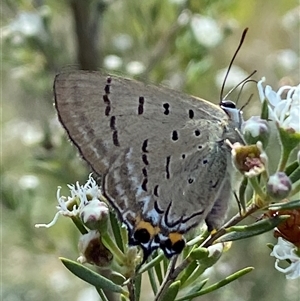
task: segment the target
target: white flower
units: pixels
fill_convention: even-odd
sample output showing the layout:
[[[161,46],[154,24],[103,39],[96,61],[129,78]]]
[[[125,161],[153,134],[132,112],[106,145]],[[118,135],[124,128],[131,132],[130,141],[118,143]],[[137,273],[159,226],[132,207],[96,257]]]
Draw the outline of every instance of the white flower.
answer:
[[[232,161],[237,170],[249,178],[255,177],[262,173],[266,170],[268,170],[268,157],[265,151],[264,151],[262,143],[259,141],[254,145],[243,145],[238,142],[231,144],[229,140],[226,140],[226,144],[231,148]]]
[[[98,200],[102,197],[101,192],[95,180],[89,174],[89,178],[85,185],[80,185],[77,181],[76,185],[67,185],[70,189],[71,197],[69,195],[68,197],[60,196],[61,187],[58,187],[57,192],[57,200],[59,205],[55,207],[59,210],[58,211],[51,222],[47,224],[37,224],[34,226],[38,228],[43,227],[49,228],[54,225],[58,219],[59,216],[61,215],[70,217],[79,216],[83,209],[89,202],[89,201]]]
[[[287,279],[295,279],[300,277],[300,257],[296,254],[297,248],[295,245],[285,240],[281,237],[278,238],[278,243],[274,246],[273,250],[270,255],[275,257],[276,258],[275,267],[277,270],[285,274]],[[284,268],[280,267],[279,265],[280,261],[290,261],[290,263],[288,267]]]
[[[300,113],[300,84],[297,86],[282,86],[276,93],[269,84],[264,88],[262,84],[266,80],[263,78],[257,84],[259,96],[262,103],[265,99],[268,103],[269,113],[269,118],[277,123],[278,126],[287,130],[292,130],[300,134],[300,123],[299,119]]]

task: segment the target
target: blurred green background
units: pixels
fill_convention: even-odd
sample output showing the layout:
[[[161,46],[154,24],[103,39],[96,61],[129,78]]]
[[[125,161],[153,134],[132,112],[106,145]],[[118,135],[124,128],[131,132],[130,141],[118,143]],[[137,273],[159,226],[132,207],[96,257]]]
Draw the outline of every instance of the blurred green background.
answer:
[[[2,136],[1,185],[2,266],[1,271],[2,300],[8,301],[23,300],[39,301],[58,300],[98,300],[94,289],[73,276],[60,263],[58,255],[77,260],[78,232],[69,220],[63,218],[51,229],[34,229],[34,223],[50,222],[56,211],[56,187],[61,184],[63,194],[67,194],[66,184],[78,181],[84,184],[89,171],[68,141],[56,118],[53,103],[52,85],[55,74],[65,66],[74,64],[83,69],[105,69],[158,84],[163,84],[218,103],[222,77],[237,46],[243,29],[249,27],[247,38],[235,62],[234,67],[227,84],[227,91],[238,81],[257,69],[256,80],[265,75],[268,83],[275,89],[284,84],[297,84],[299,80],[300,9],[298,0],[281,1],[267,0],[262,1],[198,0],[185,1],[181,0],[110,1],[92,0],[47,1],[39,0],[3,0],[1,4],[1,51],[2,109],[1,132]],[[269,256],[270,251],[266,246],[267,242],[275,242],[271,232],[262,236],[235,243],[208,275],[212,280],[219,280],[240,268],[253,265],[256,270],[212,294],[204,296],[198,300],[235,301],[268,301],[275,300],[300,301],[300,280],[286,280],[284,275],[274,269],[274,259]],[[250,83],[243,91],[239,104],[243,105],[255,90],[255,85]],[[258,105],[257,93],[245,111],[246,117],[255,114]],[[145,284],[143,300],[151,300],[151,293]],[[238,210],[233,202],[233,213]],[[230,97],[236,100],[236,92]]]

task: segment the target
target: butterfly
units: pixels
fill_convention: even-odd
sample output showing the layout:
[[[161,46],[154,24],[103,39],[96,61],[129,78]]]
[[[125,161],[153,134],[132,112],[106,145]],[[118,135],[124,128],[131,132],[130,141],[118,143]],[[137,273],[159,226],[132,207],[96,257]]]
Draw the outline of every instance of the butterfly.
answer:
[[[122,77],[109,76],[97,71],[78,71],[59,73],[55,79],[54,85],[55,105],[59,119],[72,142],[78,149],[81,155],[97,175],[101,175],[102,183],[102,192],[117,213],[120,219],[128,227],[129,244],[142,246],[145,260],[156,248],[162,249],[166,256],[170,257],[181,252],[185,245],[184,234],[204,221],[210,230],[220,227],[225,217],[231,192],[230,149],[226,143],[227,139],[233,143],[241,140],[239,130],[243,120],[241,111],[237,109],[233,102],[223,99],[219,105],[215,105],[203,99],[198,98],[164,87],[147,84]]]

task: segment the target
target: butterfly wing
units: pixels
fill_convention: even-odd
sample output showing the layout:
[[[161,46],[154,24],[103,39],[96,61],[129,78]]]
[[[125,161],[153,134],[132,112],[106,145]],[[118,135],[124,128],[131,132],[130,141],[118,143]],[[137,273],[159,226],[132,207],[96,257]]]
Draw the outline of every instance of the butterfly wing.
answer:
[[[82,156],[96,173],[103,176],[103,189],[104,194],[121,215],[129,227],[134,227],[138,216],[155,226],[159,225],[163,232],[179,231],[183,233],[203,220],[211,209],[217,194],[224,180],[227,166],[227,152],[223,146],[223,135],[229,119],[222,109],[206,101],[163,87],[154,86],[119,77],[108,77],[99,72],[73,71],[69,73],[62,73],[57,76],[54,83],[55,103],[59,118],[70,138],[79,150]]]

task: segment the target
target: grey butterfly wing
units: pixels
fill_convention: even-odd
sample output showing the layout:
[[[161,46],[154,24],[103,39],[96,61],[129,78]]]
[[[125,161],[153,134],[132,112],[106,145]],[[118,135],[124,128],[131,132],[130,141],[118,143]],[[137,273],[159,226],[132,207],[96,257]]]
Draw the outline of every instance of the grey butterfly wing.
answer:
[[[103,187],[104,193],[126,220],[128,224],[134,226],[137,214],[168,232],[175,230],[183,233],[203,220],[211,209],[216,195],[224,180],[227,163],[227,156],[221,143],[226,125],[228,121],[225,113],[215,105],[170,89],[153,86],[118,77],[109,78],[98,72],[77,72],[59,74],[55,80],[55,102],[59,117],[71,139],[78,148],[83,157],[92,167],[95,172],[104,176]]]

